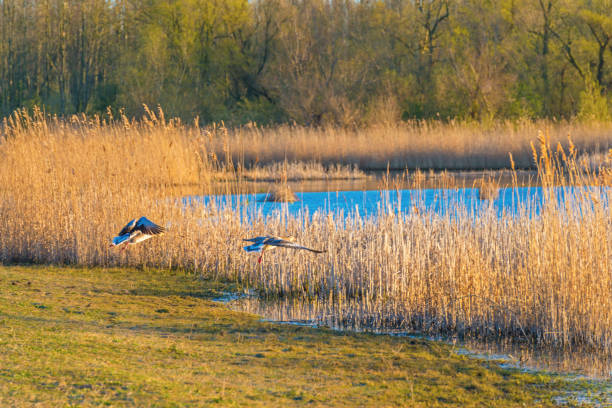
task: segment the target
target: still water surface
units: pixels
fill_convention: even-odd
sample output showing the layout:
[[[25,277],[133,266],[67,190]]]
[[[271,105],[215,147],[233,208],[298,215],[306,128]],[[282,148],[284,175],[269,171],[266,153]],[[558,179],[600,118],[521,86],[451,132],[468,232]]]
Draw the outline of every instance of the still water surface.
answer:
[[[297,202],[271,202],[271,193],[240,194],[226,195],[187,196],[182,199],[184,205],[197,204],[215,205],[221,207],[229,206],[249,214],[271,215],[280,212],[296,216],[301,214],[330,213],[343,216],[358,215],[362,217],[374,216],[382,211],[387,211],[407,214],[412,212],[431,213],[442,215],[477,215],[483,211],[493,210],[499,215],[539,215],[546,198],[554,198],[558,204],[566,205],[580,202],[582,207],[594,197],[598,197],[597,202],[604,201],[606,206],[609,188],[592,186],[543,188],[536,186],[530,187],[500,188],[485,197],[479,188],[435,189],[420,189],[344,191],[296,192]]]

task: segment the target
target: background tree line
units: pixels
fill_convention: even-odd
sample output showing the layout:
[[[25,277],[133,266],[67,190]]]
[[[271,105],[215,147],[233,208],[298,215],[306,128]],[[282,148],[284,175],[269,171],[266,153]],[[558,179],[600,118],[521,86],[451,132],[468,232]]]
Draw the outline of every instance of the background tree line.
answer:
[[[610,0],[142,0],[0,0],[0,117],[19,107],[38,105],[53,113],[104,112],[108,106],[138,115],[144,104],[162,106],[168,115],[212,121],[272,123],[277,122],[359,124],[413,118],[470,118],[480,120],[499,118],[573,117],[610,120],[610,91],[612,87],[612,4]]]

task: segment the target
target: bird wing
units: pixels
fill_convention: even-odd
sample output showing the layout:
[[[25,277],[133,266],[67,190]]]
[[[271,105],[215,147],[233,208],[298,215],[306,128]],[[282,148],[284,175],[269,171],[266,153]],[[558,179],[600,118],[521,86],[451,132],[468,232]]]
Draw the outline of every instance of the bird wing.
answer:
[[[118,234],[118,236],[120,236],[131,233],[135,225],[135,219],[134,219],[130,221],[121,229],[121,230]]]
[[[162,227],[149,220],[145,217],[141,217],[136,223],[133,230],[138,230],[144,234],[153,235],[163,234],[166,230]]]
[[[258,244],[256,243],[251,245],[243,247],[243,249],[247,252],[261,252],[264,246],[263,244]]]
[[[281,247],[286,248],[298,249],[307,250],[316,253],[322,253],[326,251],[321,250],[317,250],[300,245],[291,241],[278,238],[271,238],[264,242],[265,245]]]
[[[121,235],[117,236],[112,239],[112,244],[116,246],[120,245],[121,244],[130,238],[130,234],[126,234],[128,233]]]
[[[243,241],[252,242],[258,244],[264,242],[265,240],[271,238],[268,236],[258,236],[258,237],[243,239]]]

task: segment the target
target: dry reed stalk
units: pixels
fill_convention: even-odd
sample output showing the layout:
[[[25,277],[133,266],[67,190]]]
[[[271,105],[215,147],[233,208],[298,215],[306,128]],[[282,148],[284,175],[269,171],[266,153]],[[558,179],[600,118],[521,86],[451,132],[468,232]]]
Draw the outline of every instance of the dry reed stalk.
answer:
[[[392,324],[433,333],[453,333],[528,339],[536,344],[603,350],[609,354],[612,347],[612,221],[609,204],[612,199],[611,189],[593,187],[560,205],[550,198],[539,216],[498,215],[493,208],[473,218],[465,208],[454,209],[460,216],[438,215],[421,209],[409,213],[383,212],[376,218],[364,218],[357,214],[272,215],[250,214],[245,218],[244,210],[194,203],[187,205],[174,197],[176,184],[198,184],[204,192],[211,173],[225,171],[213,152],[208,135],[153,113],[143,123],[124,119],[110,123],[79,118],[65,121],[18,113],[8,121],[0,147],[0,261],[5,263],[21,261],[58,264],[174,267],[195,270],[206,276],[239,280],[271,296],[293,296],[361,302],[353,318],[367,324]],[[584,175],[576,170],[574,147],[553,151],[545,135],[533,151],[545,190],[552,186],[594,185],[598,173]],[[262,269],[241,248],[243,237],[263,234],[295,235],[300,242],[328,250],[325,256],[311,257],[306,254],[277,251]],[[121,254],[108,250],[108,241],[126,221],[144,214],[168,228],[167,235]],[[309,130],[296,128],[298,141]],[[227,194],[235,192],[235,185],[227,184]]]

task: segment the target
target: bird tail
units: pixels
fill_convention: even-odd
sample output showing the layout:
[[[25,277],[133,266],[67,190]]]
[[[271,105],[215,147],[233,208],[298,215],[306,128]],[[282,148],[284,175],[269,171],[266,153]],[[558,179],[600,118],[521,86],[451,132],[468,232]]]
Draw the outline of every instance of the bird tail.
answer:
[[[292,246],[292,248],[306,250],[315,253],[324,253],[328,251],[324,250],[319,250],[307,247],[306,246],[296,245],[297,246]]]

